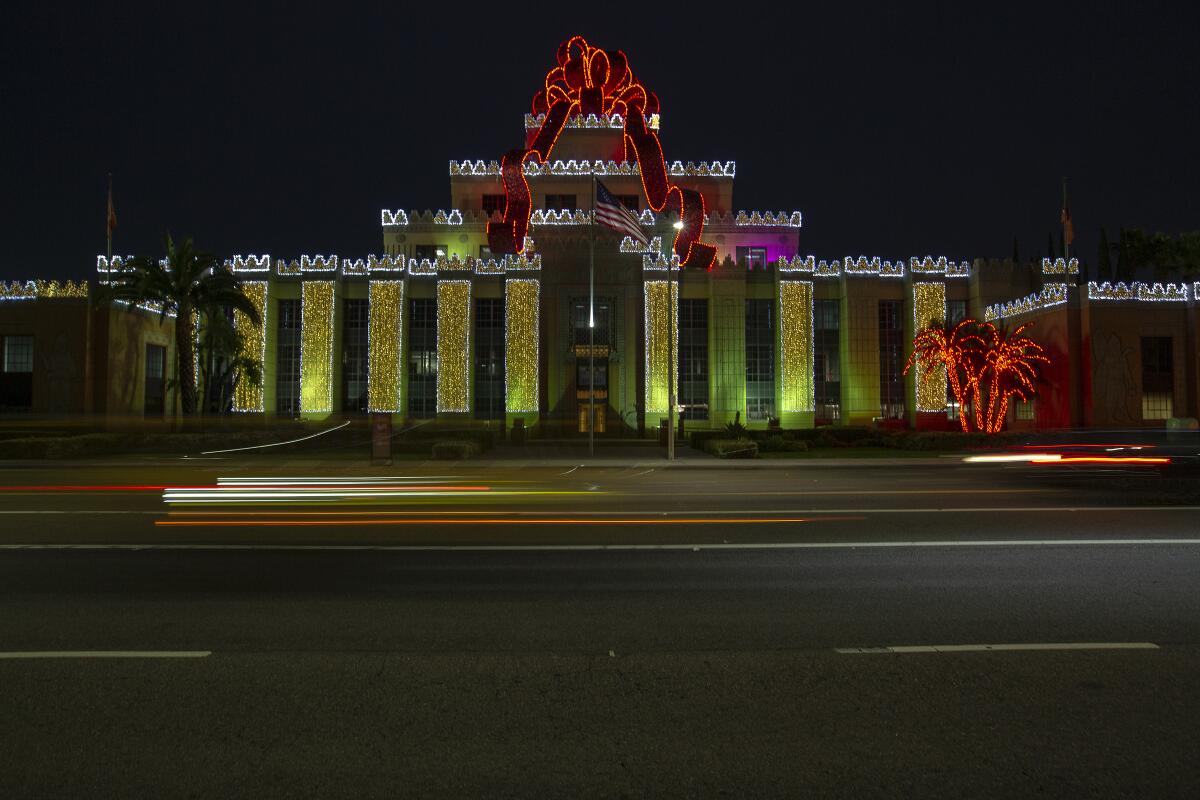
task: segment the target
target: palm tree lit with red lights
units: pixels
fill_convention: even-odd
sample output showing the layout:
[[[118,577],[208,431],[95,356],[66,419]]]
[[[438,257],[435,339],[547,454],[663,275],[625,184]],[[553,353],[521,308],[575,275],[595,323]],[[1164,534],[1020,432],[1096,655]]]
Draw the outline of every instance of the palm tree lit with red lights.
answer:
[[[1050,363],[1041,345],[1023,334],[1030,324],[1022,325],[1010,333],[990,323],[967,318],[950,329],[940,324],[932,325],[916,334],[912,351],[904,370],[905,375],[917,363],[926,371],[945,368],[951,391],[958,405],[960,423],[964,431],[975,430],[994,434],[1004,428],[1010,399],[1015,396],[1027,403],[1035,395],[1039,364]]]

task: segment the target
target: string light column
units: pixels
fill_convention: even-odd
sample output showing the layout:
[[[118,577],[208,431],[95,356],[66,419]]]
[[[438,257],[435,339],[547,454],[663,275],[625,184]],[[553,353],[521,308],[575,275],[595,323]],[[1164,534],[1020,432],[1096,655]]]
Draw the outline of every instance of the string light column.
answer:
[[[914,409],[910,421],[917,428],[944,426],[949,419],[945,416],[947,389],[947,374],[944,366],[931,366],[918,362],[911,383],[910,395],[914,401],[910,407]],[[915,335],[935,323],[942,324],[946,323],[946,287],[944,282],[913,281],[912,286],[912,308],[911,331],[906,332],[906,359],[912,351]]]
[[[813,340],[813,285],[811,281],[780,280],[778,284],[779,290],[779,415],[782,428],[813,428],[815,405],[813,374],[814,363]]]

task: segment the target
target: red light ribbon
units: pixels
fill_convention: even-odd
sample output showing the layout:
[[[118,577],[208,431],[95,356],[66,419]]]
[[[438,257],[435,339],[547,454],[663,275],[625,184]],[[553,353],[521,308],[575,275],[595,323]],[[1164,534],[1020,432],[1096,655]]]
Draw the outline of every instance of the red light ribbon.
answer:
[[[652,211],[660,212],[669,205],[678,209],[683,223],[672,246],[683,268],[699,267],[709,269],[715,264],[716,248],[700,242],[706,207],[701,193],[675,185],[669,180],[660,140],[655,132],[646,128],[645,115],[659,112],[658,96],[646,90],[629,69],[627,57],[622,51],[606,51],[590,46],[582,36],[575,36],[560,45],[557,54],[558,65],[546,75],[545,88],[533,97],[533,114],[546,114],[543,124],[529,139],[526,149],[511,150],[502,157],[501,175],[506,198],[503,222],[488,222],[487,231],[490,249],[496,253],[522,253],[531,215],[531,194],[522,168],[527,161],[542,164],[548,161],[558,138],[570,117],[575,114],[620,115],[624,118],[624,159],[639,163],[643,188]]]

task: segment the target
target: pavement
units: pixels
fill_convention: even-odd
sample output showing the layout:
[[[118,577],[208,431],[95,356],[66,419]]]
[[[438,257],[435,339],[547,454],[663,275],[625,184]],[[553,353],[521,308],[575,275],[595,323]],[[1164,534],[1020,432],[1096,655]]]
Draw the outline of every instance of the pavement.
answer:
[[[766,470],[674,468],[616,461],[595,465],[398,464],[341,475],[304,471],[313,461],[244,459],[0,469],[0,753],[0,797],[789,796],[892,797],[1193,797],[1200,794],[1200,548],[1197,483],[1141,469],[1068,469],[905,459],[902,464],[797,462]]]

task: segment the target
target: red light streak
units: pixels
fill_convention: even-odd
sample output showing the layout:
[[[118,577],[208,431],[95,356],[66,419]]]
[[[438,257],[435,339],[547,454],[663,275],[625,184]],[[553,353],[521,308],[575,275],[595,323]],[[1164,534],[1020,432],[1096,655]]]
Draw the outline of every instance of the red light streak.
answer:
[[[1108,464],[1165,464],[1170,463],[1170,457],[1114,457],[1092,456],[1079,456],[1073,457],[1066,456],[1047,463],[1058,464],[1083,463]]]

